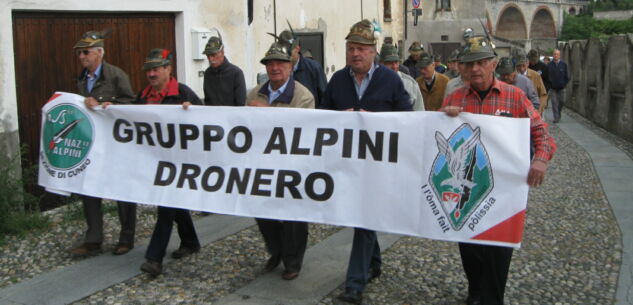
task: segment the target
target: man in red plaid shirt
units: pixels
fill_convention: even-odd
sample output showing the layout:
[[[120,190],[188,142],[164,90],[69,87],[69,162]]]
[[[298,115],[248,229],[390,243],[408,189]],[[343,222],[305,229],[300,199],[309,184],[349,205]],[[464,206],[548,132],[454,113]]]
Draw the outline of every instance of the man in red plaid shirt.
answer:
[[[457,116],[460,112],[464,112],[521,118],[530,118],[530,126],[533,155],[527,181],[531,188],[540,185],[543,181],[547,168],[548,162],[552,157],[556,149],[555,141],[549,134],[547,126],[521,89],[497,80],[494,74],[497,64],[496,55],[490,41],[484,37],[470,37],[461,55],[460,62],[465,64],[465,73],[468,77],[469,85],[456,90],[445,98],[443,102],[443,110],[450,116]],[[513,248],[460,243],[459,247],[463,266],[469,283],[467,305],[492,305],[503,304],[505,286],[513,251]]]

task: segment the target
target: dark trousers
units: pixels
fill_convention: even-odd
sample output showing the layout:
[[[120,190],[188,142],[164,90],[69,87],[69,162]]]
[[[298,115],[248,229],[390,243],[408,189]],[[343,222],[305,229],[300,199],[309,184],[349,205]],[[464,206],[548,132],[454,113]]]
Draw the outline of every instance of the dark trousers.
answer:
[[[103,223],[102,200],[101,198],[87,196],[81,195],[84,213],[87,225],[87,229],[84,240],[85,243],[94,243],[101,244],[103,241]],[[134,245],[134,240],[136,217],[136,204],[128,202],[118,201],[117,204],[119,220],[121,225],[121,230],[119,236],[119,244]]]
[[[469,296],[474,297],[478,297],[481,301],[481,305],[499,305],[503,304],[505,288],[513,252],[513,248],[472,244],[466,243],[459,243],[459,248],[463,266],[469,284],[468,287]]]
[[[177,226],[178,234],[181,240],[180,247],[194,248],[201,247],[196,233],[192,219],[188,210],[173,208],[159,206],[157,221],[149,244],[145,256],[146,259],[158,262],[162,262],[164,256],[168,245],[174,221],[176,222]]]
[[[345,287],[353,289],[360,292],[363,292],[368,281],[369,268],[377,269],[381,269],[381,260],[380,249],[376,233],[375,231],[359,228],[354,228],[354,234],[352,248],[346,278]]]
[[[293,272],[300,272],[304,256],[307,247],[308,231],[308,223],[296,221],[284,221],[256,218],[257,224],[265,242],[266,248],[271,256],[280,258],[284,264],[285,270]]]
[[[559,121],[561,117],[561,112],[564,104],[565,98],[565,89],[550,89],[549,94],[549,98],[551,102],[552,110],[553,117],[555,121]]]

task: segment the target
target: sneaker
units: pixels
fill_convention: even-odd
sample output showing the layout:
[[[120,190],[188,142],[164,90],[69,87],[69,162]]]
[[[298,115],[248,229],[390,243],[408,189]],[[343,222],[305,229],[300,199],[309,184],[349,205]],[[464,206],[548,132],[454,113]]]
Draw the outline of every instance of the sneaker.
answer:
[[[158,262],[149,260],[146,261],[146,262],[141,265],[140,270],[149,274],[153,276],[157,276],[161,274],[162,272],[162,264]]]
[[[175,259],[179,259],[197,252],[199,252],[200,248],[200,246],[195,246],[197,247],[181,247],[173,252],[171,256],[171,257]]]

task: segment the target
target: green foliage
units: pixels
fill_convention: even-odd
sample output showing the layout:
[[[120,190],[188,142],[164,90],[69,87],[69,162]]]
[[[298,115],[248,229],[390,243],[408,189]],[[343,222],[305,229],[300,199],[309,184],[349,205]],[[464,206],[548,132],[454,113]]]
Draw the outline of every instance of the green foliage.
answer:
[[[35,182],[35,169],[25,170],[20,171],[19,154],[10,157],[0,154],[0,245],[8,235],[12,234],[14,235],[23,233],[33,229],[43,228],[48,225],[48,219],[40,214],[39,209],[39,198],[25,191],[24,183]]]
[[[588,15],[584,15],[574,16],[565,14],[561,35],[561,40],[580,40],[592,38],[602,38],[618,34],[633,33],[633,18],[626,20],[598,20]]]
[[[628,10],[633,9],[633,0],[598,0],[590,3],[589,6],[589,10],[594,11],[602,11],[623,10]]]

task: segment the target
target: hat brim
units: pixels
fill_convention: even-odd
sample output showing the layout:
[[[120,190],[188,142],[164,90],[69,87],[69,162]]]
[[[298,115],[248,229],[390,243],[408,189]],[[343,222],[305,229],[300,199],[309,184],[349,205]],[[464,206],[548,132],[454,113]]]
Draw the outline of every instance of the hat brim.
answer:
[[[427,67],[435,62],[432,60],[421,60],[417,62],[415,66],[417,68],[423,68]]]
[[[86,41],[82,39],[83,40],[78,41],[74,46],[73,49],[83,48],[102,47],[104,46],[104,42],[101,38],[101,40],[91,41]]]
[[[266,65],[269,61],[274,60],[282,61],[287,62],[291,62],[291,60],[289,56],[286,56],[278,54],[272,54],[261,59],[260,62],[261,64]]]
[[[480,52],[476,53],[466,54],[461,57],[459,61],[462,63],[468,63],[480,60],[487,59],[491,59],[496,57],[497,56],[493,53],[485,52]]]
[[[384,62],[400,62],[400,60],[399,56],[395,55],[388,55],[383,58],[382,56],[381,59]]]
[[[360,44],[369,45],[376,45],[376,40],[370,40],[357,35],[346,36],[346,41],[349,42]]]
[[[164,60],[160,61],[155,61],[145,62],[143,65],[142,69],[145,71],[158,67],[170,65],[172,63],[168,60]]]
[[[496,69],[496,73],[498,73],[500,75],[505,75],[513,73],[516,70],[512,67],[500,67]]]

